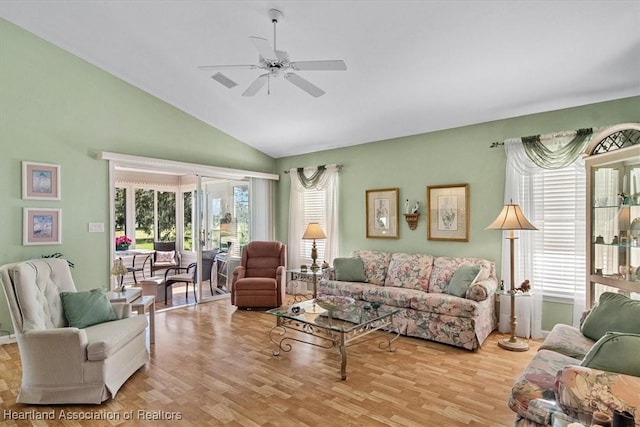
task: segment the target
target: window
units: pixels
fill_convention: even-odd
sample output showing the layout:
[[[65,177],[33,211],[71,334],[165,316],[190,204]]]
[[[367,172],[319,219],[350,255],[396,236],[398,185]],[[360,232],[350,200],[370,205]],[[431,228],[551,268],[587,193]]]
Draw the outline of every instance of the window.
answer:
[[[318,222],[326,235],[327,225],[326,190],[321,190],[310,189],[305,191],[302,195],[303,207],[301,214],[304,219],[304,226],[301,232],[301,236],[304,232],[307,224],[314,222]],[[313,240],[302,240],[300,248],[299,256],[303,263],[310,265],[312,263],[311,252],[313,244]],[[325,260],[325,244],[326,240],[316,240],[316,246],[318,254],[318,266]]]
[[[238,242],[238,249],[249,242],[249,190],[248,185],[235,185],[233,188],[233,193],[235,216],[237,223],[236,229]]]
[[[115,191],[115,229],[114,227],[116,237],[126,235],[126,188],[116,188]]]
[[[157,232],[158,240],[163,241],[176,241],[176,192],[160,191],[156,192],[157,198]]]
[[[338,193],[339,183],[338,175],[341,167],[336,165],[325,165],[327,166],[312,167],[302,170],[290,169],[291,185],[289,211],[289,218],[288,261],[293,268],[299,268],[300,264],[311,264],[311,251],[313,244],[313,240],[303,240],[302,237],[308,224],[312,222],[318,222],[328,238],[316,241],[318,252],[318,265],[325,261],[331,264],[339,252]]]
[[[115,208],[115,236],[126,235],[132,239],[136,249],[153,249],[153,240],[175,241],[177,237],[176,216],[177,212],[176,197],[176,192],[172,191],[141,188],[131,185],[121,184],[115,188],[115,198],[114,202]]]
[[[155,221],[154,214],[154,190],[146,190],[137,188],[134,193],[135,219],[135,236],[130,236],[134,241],[136,249],[153,249],[154,234],[154,225]]]
[[[193,248],[193,216],[192,218],[194,195],[195,191],[188,192],[183,192],[183,219],[184,223],[183,228],[183,247],[185,251],[191,251]]]
[[[539,230],[530,232],[532,241],[532,284],[541,287],[545,299],[552,299],[569,302],[585,294],[586,248],[585,234],[586,220],[586,175],[584,166],[579,163],[559,170],[546,169],[539,173],[523,178],[523,188],[531,190],[531,216],[529,220],[537,226]]]

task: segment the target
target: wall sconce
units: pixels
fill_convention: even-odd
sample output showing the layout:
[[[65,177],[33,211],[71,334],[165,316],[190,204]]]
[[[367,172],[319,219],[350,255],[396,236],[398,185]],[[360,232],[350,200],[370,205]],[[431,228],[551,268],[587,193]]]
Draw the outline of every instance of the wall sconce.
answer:
[[[416,229],[419,217],[419,202],[416,201],[414,206],[411,209],[409,199],[406,199],[405,204],[405,211],[404,215],[408,225],[411,230],[415,230]]]
[[[404,215],[407,223],[409,227],[411,230],[415,230],[417,226],[420,213],[405,213]]]

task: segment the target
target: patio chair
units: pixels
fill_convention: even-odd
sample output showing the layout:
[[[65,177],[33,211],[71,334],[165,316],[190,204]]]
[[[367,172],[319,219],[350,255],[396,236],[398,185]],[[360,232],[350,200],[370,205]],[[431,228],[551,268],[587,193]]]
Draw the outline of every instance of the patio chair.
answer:
[[[185,283],[186,287],[186,298],[188,302],[188,292],[189,284],[193,285],[194,298],[197,303],[197,298],[195,285],[197,282],[197,263],[191,263],[186,267],[170,267],[165,270],[165,301],[167,301],[168,293],[168,289],[176,283]],[[203,251],[202,256],[203,267],[202,271],[201,280],[203,282],[208,280],[209,282],[211,293],[214,293],[212,283],[212,269],[215,262],[215,258],[219,251],[218,249],[213,250]],[[172,271],[178,274],[171,274]]]
[[[153,246],[154,251],[153,256],[148,258],[152,261],[150,267],[151,276],[154,276],[154,272],[160,270],[164,270],[171,267],[180,267],[181,263],[181,254],[176,248],[176,242],[166,242],[154,241]],[[145,258],[145,265],[147,261]]]

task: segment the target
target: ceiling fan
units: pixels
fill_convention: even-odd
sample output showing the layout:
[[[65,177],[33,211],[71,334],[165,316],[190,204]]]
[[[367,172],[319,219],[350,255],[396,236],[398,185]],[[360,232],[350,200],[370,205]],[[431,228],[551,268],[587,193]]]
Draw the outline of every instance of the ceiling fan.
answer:
[[[257,77],[242,94],[242,96],[255,96],[261,88],[273,78],[283,77],[288,81],[314,97],[322,96],[326,92],[292,71],[343,71],[347,69],[343,60],[323,60],[290,62],[288,52],[277,50],[276,45],[276,24],[285,17],[279,10],[271,9],[269,15],[274,26],[273,49],[267,39],[251,36],[250,39],[258,51],[259,55],[258,64],[250,65],[218,65],[200,66],[199,69],[204,70],[227,69],[258,69],[266,71]],[[220,72],[217,72],[210,77],[228,88],[232,88],[238,84]]]

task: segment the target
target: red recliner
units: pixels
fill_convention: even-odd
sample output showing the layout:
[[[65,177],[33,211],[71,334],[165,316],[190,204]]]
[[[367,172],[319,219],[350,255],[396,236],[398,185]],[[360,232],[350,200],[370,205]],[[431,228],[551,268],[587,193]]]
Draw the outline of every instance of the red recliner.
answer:
[[[233,272],[231,291],[231,304],[240,308],[274,308],[283,305],[285,294],[286,266],[286,245],[277,241],[253,241],[244,246],[242,252],[241,265],[235,268]]]

